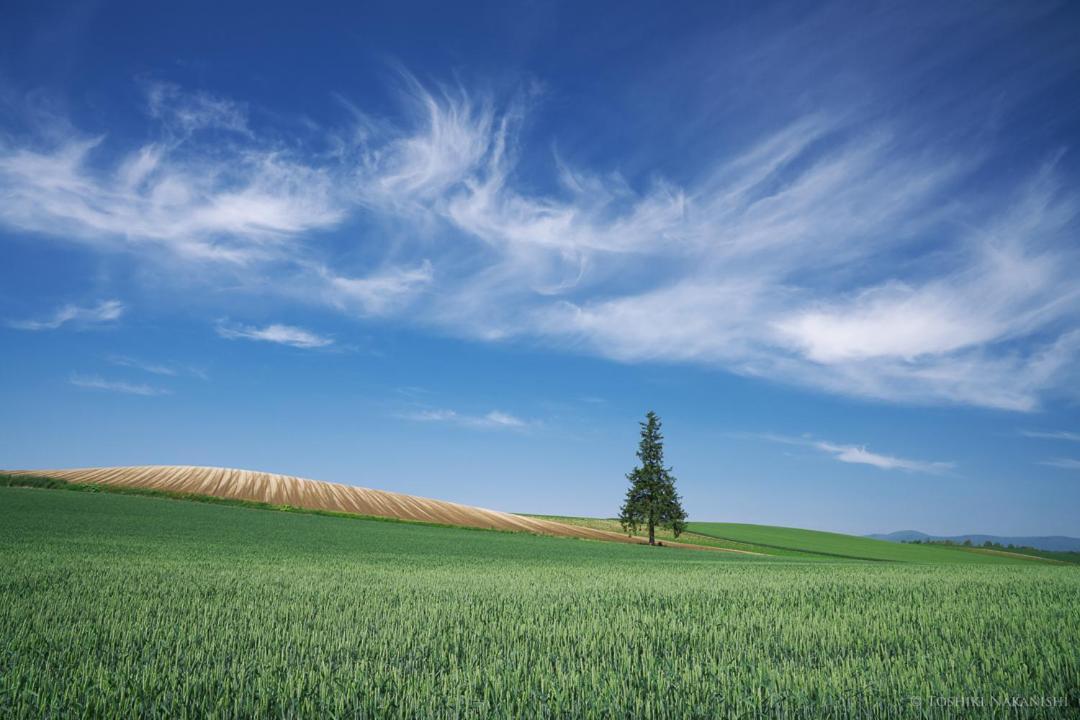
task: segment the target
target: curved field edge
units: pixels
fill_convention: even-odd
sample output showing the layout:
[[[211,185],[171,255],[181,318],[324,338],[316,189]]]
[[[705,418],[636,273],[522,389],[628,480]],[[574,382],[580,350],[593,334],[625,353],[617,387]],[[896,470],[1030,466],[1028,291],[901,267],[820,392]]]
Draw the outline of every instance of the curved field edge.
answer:
[[[197,493],[172,491],[137,486],[81,482],[74,482],[54,476],[18,472],[12,473],[0,473],[0,487],[29,488],[72,491],[86,493],[100,493],[169,499],[242,508],[350,519],[417,525],[498,533],[525,534],[602,542],[618,541],[618,544],[641,545],[642,541],[623,537],[613,538],[604,535],[589,536],[570,533],[544,532],[531,530],[471,526],[394,517],[308,508],[285,504],[277,504]],[[725,550],[721,547],[685,545],[678,549]],[[738,555],[761,555],[757,553],[734,550],[727,554]]]
[[[973,563],[977,564],[1008,563],[1052,564],[1057,562],[1049,559],[1014,553],[999,553],[957,546],[902,544],[851,535],[795,528],[735,523],[690,522],[687,531],[726,541],[743,543],[780,550],[797,550],[834,558],[882,562],[936,563]]]
[[[199,466],[130,466],[55,470],[24,470],[4,471],[10,475],[30,475],[101,487],[160,491],[192,499],[198,496],[257,503],[277,508],[301,508],[305,510],[389,518],[455,526],[514,531],[620,542],[636,542],[623,535],[528,518],[508,513],[404,494],[263,472]]]
[[[12,488],[62,490],[85,493],[97,493],[176,500],[241,508],[379,522],[475,530],[489,532],[514,532],[489,528],[464,528],[456,525],[375,515],[368,515],[315,509],[232,498],[193,493],[170,491],[148,488],[91,483],[78,483],[51,476],[19,473],[0,473],[0,488],[7,487]]]
[[[0,474],[0,485],[16,485],[152,496],[281,511],[481,529],[508,532],[520,532],[637,544],[645,542],[640,535],[627,536],[616,519],[502,513],[404,495],[264,473],[184,466],[139,466],[130,468],[103,468],[84,470],[52,471],[48,474],[17,471]],[[1061,561],[1048,558],[956,546],[899,544],[868,538],[819,531],[747,524],[694,522],[678,539],[666,529],[657,529],[658,539],[668,547],[808,560],[837,560],[887,562],[974,563],[1032,562],[1053,564]],[[467,520],[467,524],[323,509],[203,493],[161,489],[162,478],[169,483],[203,487],[209,485],[215,489],[236,492],[223,483],[238,475],[248,481],[277,482],[288,481],[301,487],[327,488],[408,503],[423,502],[436,509],[451,508],[453,518]],[[113,482],[72,481],[72,478],[105,479]],[[304,496],[294,489],[286,495],[302,501]],[[160,487],[144,486],[146,481],[158,483]],[[324,490],[318,496],[320,502],[326,502]],[[395,508],[384,503],[378,507]]]
[[[794,559],[841,561],[958,563],[1017,562],[1055,562],[1052,558],[956,546],[927,546],[907,545],[829,532],[748,524],[691,522],[687,531],[676,538],[670,530],[657,527],[656,536],[667,545],[692,544]],[[612,532],[624,532],[617,519],[546,515],[528,515],[536,518]],[[639,533],[633,537],[641,538],[643,534]]]
[[[1024,717],[1060,717],[1080,707],[1080,573],[1074,568],[1024,564],[997,567],[834,562],[776,562],[720,553],[669,553],[627,544],[571,542],[567,539],[289,513],[247,512],[235,507],[101,493],[51,493],[0,487],[0,551],[6,563],[0,578],[0,717],[26,717],[707,717],[876,718],[956,716],[956,709],[932,704],[944,697],[976,698],[983,705],[964,708],[964,717],[1000,717],[1007,713],[993,703],[1014,698],[1048,699],[1061,705],[1031,707]]]
[[[656,528],[656,539],[666,546],[678,546],[685,545],[714,548],[739,552],[778,557],[788,557],[811,560],[820,558],[824,556],[793,550],[783,550],[752,544],[716,538],[698,533],[684,532],[677,539],[670,530],[663,528]],[[610,518],[594,518],[570,516],[518,513],[524,516],[610,532],[626,535],[618,520]],[[642,542],[647,542],[647,535],[640,531],[631,536]]]

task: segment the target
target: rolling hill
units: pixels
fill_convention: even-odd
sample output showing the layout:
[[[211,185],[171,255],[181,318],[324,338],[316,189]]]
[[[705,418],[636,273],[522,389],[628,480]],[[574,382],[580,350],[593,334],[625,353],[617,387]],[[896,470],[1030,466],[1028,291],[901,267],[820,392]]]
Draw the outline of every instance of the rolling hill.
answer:
[[[772,526],[732,523],[690,522],[687,530],[692,536],[701,535],[720,540],[785,551],[795,551],[840,559],[879,561],[939,563],[980,563],[1010,561],[1024,561],[1041,562],[1039,558],[1018,553],[948,546],[891,543],[883,540],[829,532]]]
[[[225,468],[192,466],[130,466],[97,468],[22,470],[11,473],[59,479],[68,483],[242,501],[295,508],[445,525],[627,543],[643,543],[642,536],[628,537],[615,520],[607,519],[515,514],[398,493],[269,473]],[[678,540],[665,530],[658,531],[658,537],[664,545],[746,554],[756,554],[807,560],[823,560],[934,563],[1049,562],[1053,561],[1017,552],[927,544],[901,544],[872,538],[801,529],[734,523],[693,522]]]
[[[669,530],[657,529],[657,538],[666,545],[675,546],[685,544],[799,560],[865,561],[945,564],[956,563],[1044,562],[1048,559],[1016,552],[938,545],[913,545],[893,543],[864,537],[821,531],[736,523],[691,522],[680,538],[675,538]],[[533,518],[616,533],[621,532],[619,521],[612,519],[537,515]]]
[[[130,466],[119,467],[6,471],[11,473],[56,478],[76,484],[95,484],[242,500],[309,509],[476,528],[491,529],[621,542],[640,542],[623,534],[561,523],[410,495],[269,473],[225,468],[190,466]]]

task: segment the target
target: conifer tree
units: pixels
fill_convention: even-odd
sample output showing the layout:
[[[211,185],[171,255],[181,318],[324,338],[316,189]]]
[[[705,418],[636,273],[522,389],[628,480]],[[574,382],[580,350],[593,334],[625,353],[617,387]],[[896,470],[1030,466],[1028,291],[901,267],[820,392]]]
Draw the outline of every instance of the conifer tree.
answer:
[[[671,468],[664,466],[663,449],[660,418],[650,410],[646,416],[646,421],[641,423],[641,437],[637,454],[641,464],[626,475],[630,483],[619,517],[623,529],[630,535],[643,526],[648,528],[649,545],[655,545],[655,528],[659,526],[671,529],[677,538],[685,529],[687,515],[681,505],[681,499],[675,488],[675,478],[671,473]]]

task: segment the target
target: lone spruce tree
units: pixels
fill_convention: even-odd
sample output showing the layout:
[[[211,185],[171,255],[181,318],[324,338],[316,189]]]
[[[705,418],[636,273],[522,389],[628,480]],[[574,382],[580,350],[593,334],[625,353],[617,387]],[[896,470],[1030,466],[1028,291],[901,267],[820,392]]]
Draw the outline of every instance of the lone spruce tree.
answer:
[[[681,505],[681,499],[675,489],[675,478],[671,473],[671,468],[664,466],[663,449],[660,418],[650,410],[646,416],[646,421],[641,423],[641,437],[637,454],[641,464],[626,476],[630,483],[619,517],[623,529],[630,534],[636,532],[641,525],[647,527],[649,544],[655,545],[655,530],[657,526],[670,528],[677,538],[685,529],[687,515]]]

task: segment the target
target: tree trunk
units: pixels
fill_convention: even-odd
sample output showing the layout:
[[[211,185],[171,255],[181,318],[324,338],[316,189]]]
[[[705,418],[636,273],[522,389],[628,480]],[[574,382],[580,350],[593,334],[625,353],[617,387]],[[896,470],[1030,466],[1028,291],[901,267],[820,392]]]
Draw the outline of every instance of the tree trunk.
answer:
[[[655,545],[655,528],[654,524],[650,522],[648,527],[649,531],[649,545]]]

